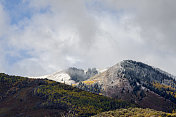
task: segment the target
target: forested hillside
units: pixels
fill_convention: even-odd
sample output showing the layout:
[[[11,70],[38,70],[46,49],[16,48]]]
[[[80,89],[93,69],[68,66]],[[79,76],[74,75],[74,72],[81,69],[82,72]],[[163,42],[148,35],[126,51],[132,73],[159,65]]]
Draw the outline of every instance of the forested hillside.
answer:
[[[4,116],[8,117],[15,116],[36,116],[40,117],[45,116],[80,116],[89,116],[97,114],[104,111],[112,110],[120,108],[126,108],[134,106],[134,105],[128,103],[120,100],[114,99],[99,95],[89,92],[64,84],[53,81],[46,79],[30,79],[22,77],[16,76],[10,76],[6,74],[1,73],[0,76],[0,117],[4,117]]]

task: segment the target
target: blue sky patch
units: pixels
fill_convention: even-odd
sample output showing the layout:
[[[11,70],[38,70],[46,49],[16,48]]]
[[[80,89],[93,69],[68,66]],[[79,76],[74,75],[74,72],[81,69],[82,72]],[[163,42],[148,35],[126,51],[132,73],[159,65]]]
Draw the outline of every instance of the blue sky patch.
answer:
[[[35,14],[38,13],[45,13],[49,11],[50,7],[48,6],[45,8],[43,8],[38,11],[36,11],[36,9],[31,8],[29,5],[29,1],[19,0],[4,0],[2,3],[6,12],[7,12],[11,20],[10,20],[11,25],[18,25],[19,22],[22,21],[27,18],[27,19],[31,19],[34,14],[35,12]]]
[[[28,6],[29,2],[24,2],[21,0],[4,0],[6,1],[2,1],[4,2],[2,3],[6,12],[7,12],[11,20],[11,25],[16,24],[17,24],[21,21],[26,18],[30,19],[31,18],[33,14],[33,10],[28,8],[30,7]]]
[[[16,55],[6,54],[5,59],[6,57],[6,61],[7,61],[9,65],[12,65],[16,63],[25,59],[33,57],[28,53],[31,51],[27,50],[19,50],[18,52],[14,52],[14,53],[18,53],[18,55]]]

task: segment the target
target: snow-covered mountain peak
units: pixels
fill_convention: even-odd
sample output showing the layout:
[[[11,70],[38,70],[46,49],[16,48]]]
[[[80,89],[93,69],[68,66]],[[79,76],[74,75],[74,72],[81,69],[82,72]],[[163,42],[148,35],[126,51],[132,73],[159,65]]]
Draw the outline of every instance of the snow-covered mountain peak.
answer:
[[[69,85],[77,83],[77,82],[86,80],[90,78],[91,77],[95,76],[95,75],[103,72],[107,70],[108,69],[101,69],[97,70],[96,68],[90,68],[87,70],[79,69],[74,67],[70,67],[70,68],[60,71],[54,73],[49,75],[40,76],[36,77],[28,77],[31,78],[43,78],[41,79],[45,78],[59,82],[64,83]]]

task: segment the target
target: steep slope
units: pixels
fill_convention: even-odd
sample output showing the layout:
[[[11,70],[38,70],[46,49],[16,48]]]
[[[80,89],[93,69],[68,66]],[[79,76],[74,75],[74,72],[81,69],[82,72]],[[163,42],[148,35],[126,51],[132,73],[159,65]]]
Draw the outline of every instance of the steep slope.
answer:
[[[175,99],[176,83],[174,77],[173,77],[167,73],[163,72],[162,71],[150,66],[143,63],[130,60],[125,60],[111,67],[107,70],[106,71],[78,84],[77,88],[78,87],[82,89],[102,94],[109,97],[117,98],[126,100],[130,102],[134,102],[139,105],[139,106],[144,107],[152,108],[158,110],[170,112],[175,108],[176,98]]]
[[[65,116],[89,116],[97,114],[104,111],[112,110],[120,108],[125,108],[133,106],[131,104],[121,100],[113,99],[88,92],[62,83],[59,83],[55,81],[44,79],[32,79],[16,76],[11,76],[1,73],[0,74],[0,117],[42,117],[46,116],[49,117],[53,117],[58,116],[56,117]]]

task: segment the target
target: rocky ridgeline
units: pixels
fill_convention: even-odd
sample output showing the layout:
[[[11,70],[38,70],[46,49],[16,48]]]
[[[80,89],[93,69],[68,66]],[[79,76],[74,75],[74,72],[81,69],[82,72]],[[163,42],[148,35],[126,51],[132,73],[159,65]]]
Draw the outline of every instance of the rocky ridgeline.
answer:
[[[111,67],[106,71],[90,79],[88,79],[96,82],[94,83],[99,83],[99,85],[101,85],[105,92],[104,93],[109,96],[112,96],[113,94],[113,97],[119,95],[117,92],[124,92],[122,91],[131,92],[133,91],[138,88],[135,87],[145,87],[149,86],[149,88],[152,84],[153,83],[158,83],[170,86],[173,88],[176,88],[176,83],[174,78],[167,74],[159,71],[159,70],[148,65],[143,63],[130,60],[125,60]]]
[[[176,103],[175,90],[176,92],[176,82],[174,78],[172,75],[168,75],[168,73],[164,72],[162,72],[156,68],[153,67],[143,63],[130,60],[125,60],[119,63],[118,63],[110,68],[104,72],[94,76],[89,79],[78,84],[77,87],[78,87],[84,90],[90,91],[96,93],[102,94],[109,97],[117,98],[137,103],[143,107],[147,107],[146,105],[150,104],[152,109],[153,108],[160,110],[164,110],[165,108],[164,106],[169,104],[173,105],[173,103]],[[161,101],[157,102],[158,101],[152,102],[153,98],[154,98]],[[158,102],[162,102],[163,106],[158,106],[161,104]],[[166,98],[167,99],[173,102],[166,101],[165,102]],[[160,107],[162,108],[157,108]]]
[[[122,70],[123,68],[122,72],[118,72],[118,74],[128,79],[129,79],[129,81],[133,82],[133,81],[137,82],[141,84],[146,84],[155,82],[167,85],[169,85],[174,88],[176,88],[175,82],[175,78],[173,77],[171,76],[173,75],[167,75],[169,74],[165,72],[161,72],[161,70],[158,70],[158,69],[143,63],[130,60],[125,60],[120,63]]]

